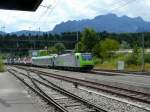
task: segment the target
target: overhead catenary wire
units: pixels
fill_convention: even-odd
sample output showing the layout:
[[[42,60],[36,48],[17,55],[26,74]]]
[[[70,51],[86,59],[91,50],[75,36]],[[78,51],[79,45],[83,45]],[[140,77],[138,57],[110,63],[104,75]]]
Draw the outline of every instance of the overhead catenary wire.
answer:
[[[53,12],[56,7],[58,3],[58,0],[55,0],[55,1],[52,7],[48,10],[47,15],[46,14],[44,18],[43,16],[43,20],[40,20],[42,21],[38,23],[42,23],[38,26],[42,26],[45,25],[46,21],[47,21],[47,17],[49,17],[52,12]]]
[[[48,12],[49,14],[49,10],[52,10],[55,4],[56,0],[55,0],[47,6],[45,5],[39,5],[42,7],[47,9],[41,13],[36,19],[33,19],[34,21],[32,25],[36,30],[38,26],[38,29],[40,27],[41,28],[40,24],[42,20],[43,21],[45,18],[46,17],[47,17]]]
[[[137,0],[116,0],[113,2],[109,4],[106,5],[108,6],[107,8],[104,8],[104,7],[103,8],[97,8],[98,9],[98,11],[106,12],[107,11],[108,13],[111,13],[111,11],[114,11],[118,9],[121,9],[128,6],[129,5],[137,1]],[[86,7],[87,7],[92,4],[88,4]],[[111,6],[110,8],[109,6]],[[109,7],[109,8],[108,7]]]
[[[125,2],[123,4],[117,7],[115,7],[111,10],[120,9],[118,8],[123,8],[137,1],[138,0],[122,0]]]
[[[47,13],[48,10],[49,10],[49,8],[51,8],[53,3],[47,4],[46,5],[45,4],[42,4],[39,7],[41,7],[41,8],[38,8],[38,10],[33,14],[30,15],[30,17],[33,20],[30,26],[28,26],[28,29],[29,27],[32,27],[32,30],[36,30],[38,28],[36,27],[37,23],[39,23],[39,20],[41,20],[43,16],[44,17],[44,15]],[[47,10],[43,10],[43,11],[39,12],[39,10],[43,8]],[[45,0],[46,1],[46,0]],[[40,13],[40,14],[39,14]]]

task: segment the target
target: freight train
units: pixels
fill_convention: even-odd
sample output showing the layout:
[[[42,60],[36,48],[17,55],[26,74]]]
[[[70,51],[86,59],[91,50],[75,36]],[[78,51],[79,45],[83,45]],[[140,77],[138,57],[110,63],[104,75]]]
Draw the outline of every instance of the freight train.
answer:
[[[56,69],[73,70],[78,71],[91,70],[94,66],[93,57],[92,59],[92,54],[90,53],[66,53],[68,54],[56,55],[58,54],[53,54],[46,56],[41,56],[29,57],[14,59],[8,60],[9,64],[11,64],[9,63],[14,64],[27,65],[34,66],[43,67],[47,67]]]

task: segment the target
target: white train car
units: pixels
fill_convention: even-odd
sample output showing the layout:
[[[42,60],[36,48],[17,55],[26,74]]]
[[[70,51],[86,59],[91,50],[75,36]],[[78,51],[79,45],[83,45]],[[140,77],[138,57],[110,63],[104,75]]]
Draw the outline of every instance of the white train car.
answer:
[[[32,57],[32,65],[34,66],[38,66],[49,67],[53,67],[54,65],[54,59],[56,55],[53,55],[49,56],[44,56],[36,57]]]

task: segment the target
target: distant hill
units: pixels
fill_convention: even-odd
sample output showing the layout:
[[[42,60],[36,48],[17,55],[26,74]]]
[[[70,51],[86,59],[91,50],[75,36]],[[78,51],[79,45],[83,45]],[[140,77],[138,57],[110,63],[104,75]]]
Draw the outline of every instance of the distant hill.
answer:
[[[119,17],[114,14],[108,14],[106,15],[102,15],[98,16],[93,19],[88,19],[76,21],[77,20],[71,21],[63,22],[59,24],[56,25],[52,32],[55,33],[67,32],[80,31],[84,31],[82,30],[86,27],[90,27],[94,29],[95,31],[100,32],[105,31],[118,33],[127,32],[150,32],[150,22],[148,22],[144,21],[141,17],[131,18],[127,16],[123,16]]]
[[[0,35],[4,35],[7,34],[7,33],[0,31]]]
[[[44,35],[42,34],[46,32],[33,31],[23,30],[21,31],[20,31],[9,33],[10,35],[15,34],[18,36],[20,36],[24,34],[25,35],[29,35],[30,34],[34,36],[37,35]]]

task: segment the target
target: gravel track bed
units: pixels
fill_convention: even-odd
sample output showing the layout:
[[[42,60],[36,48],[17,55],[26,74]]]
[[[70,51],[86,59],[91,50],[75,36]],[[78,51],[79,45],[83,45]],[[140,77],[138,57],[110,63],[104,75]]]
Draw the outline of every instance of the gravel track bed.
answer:
[[[109,110],[111,111],[109,112],[150,112],[132,105],[127,103],[122,102],[106,97],[90,92],[88,92],[82,89],[79,89],[75,88],[73,84],[67,82],[52,78],[46,78],[48,79],[52,82],[69,91],[81,97],[94,103],[98,105],[102,108]],[[140,104],[142,103],[136,103],[143,106],[144,107],[150,107],[150,105]],[[22,70],[20,71],[26,73],[27,73],[26,71]]]
[[[42,111],[40,112],[58,112],[54,109],[56,108],[52,105],[50,105],[48,104],[37,95],[29,89],[27,88],[25,89],[29,92],[28,93],[31,97],[33,102],[37,104],[41,109]]]
[[[46,77],[48,80],[65,89],[85,99],[92,102],[93,103],[104,109],[109,110],[111,112],[150,112],[143,109],[137,107],[129,104],[127,103],[122,102],[106,97],[90,92],[88,92],[84,90],[75,88],[73,84],[71,83],[70,83],[60,80],[52,78]],[[145,103],[145,105],[142,103],[143,104],[138,103],[141,105],[145,106],[145,107],[148,106],[150,107],[150,105],[146,105]]]
[[[70,77],[77,78],[85,80],[92,81],[103,84],[110,85],[118,87],[122,87],[126,89],[132,90],[139,91],[147,93],[150,93],[150,83],[147,82],[149,82],[150,80],[150,76],[145,76],[125,75],[126,76],[121,75],[107,76],[102,74],[102,75],[93,74],[87,73],[74,72],[68,71],[57,70],[51,69],[39,68],[31,67],[29,68],[39,70],[50,73],[55,73],[61,75],[67,76]],[[147,84],[141,83],[144,81],[146,82],[149,83]],[[142,81],[140,80],[144,80]]]
[[[26,67],[24,68],[36,69],[34,70],[39,70],[50,73],[55,73],[61,75],[67,76],[70,77],[77,78],[85,80],[92,81],[103,84],[110,85],[118,87],[120,87],[131,90],[139,91],[147,93],[150,93],[150,76],[144,76],[128,75],[113,75],[109,76],[102,74],[101,75],[86,73],[77,72],[67,71],[51,69],[42,68],[32,67]]]
[[[94,112],[94,110],[88,108],[86,105],[82,104],[82,102],[80,102],[77,100],[73,99],[70,97],[66,95],[64,95],[61,93],[57,91],[50,88],[48,88],[42,85],[38,84],[38,85],[42,90],[46,91],[47,94],[51,97],[62,106],[66,108],[66,110],[68,110],[70,112]]]
[[[34,105],[39,107],[40,111],[39,109],[39,112],[59,112],[61,111],[57,111],[53,105],[47,104],[44,100],[31,90],[19,80],[17,79],[16,79],[25,90],[28,94],[30,98],[30,99],[33,103]],[[22,76],[21,76],[22,78],[24,77]]]
[[[48,88],[38,83],[37,83],[40,88],[48,94],[48,95],[54,99],[59,100],[55,102],[60,102],[62,106],[66,107],[67,110],[71,112],[94,112],[94,111],[91,107],[91,109],[86,105],[85,105],[81,102],[77,101],[79,100],[73,99],[71,98],[58,92],[57,92],[54,90],[50,88]],[[47,110],[52,110],[51,109],[51,106],[49,106],[41,100],[40,99],[38,96],[26,87],[25,87],[30,95],[31,96],[33,97],[33,100],[39,104],[40,104],[40,105],[43,109],[41,110],[46,110],[46,111],[47,112]],[[20,74],[19,78],[20,77],[23,78],[26,82],[30,83],[30,80],[26,77]],[[40,77],[38,77],[34,73],[30,73],[31,76],[37,79]],[[53,111],[57,112],[54,109],[53,107]],[[72,106],[73,105],[75,106]]]

